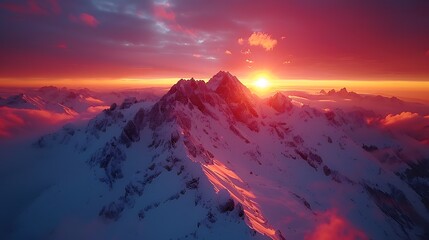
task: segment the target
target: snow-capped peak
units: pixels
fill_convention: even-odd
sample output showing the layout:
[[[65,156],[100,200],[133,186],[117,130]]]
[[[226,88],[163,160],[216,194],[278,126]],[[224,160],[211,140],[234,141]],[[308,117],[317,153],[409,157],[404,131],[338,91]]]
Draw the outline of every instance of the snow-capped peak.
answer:
[[[293,106],[292,101],[289,97],[284,96],[282,93],[278,92],[273,96],[268,99],[268,105],[269,105],[277,111],[282,113],[283,112],[287,111],[285,110],[290,110],[292,107]]]
[[[241,100],[244,97],[249,97],[252,95],[249,89],[240,82],[237,77],[228,72],[220,71],[210,79],[207,84],[208,88],[214,91],[219,94],[227,100],[231,100],[236,102]]]
[[[208,82],[208,85],[211,90],[216,91],[220,85],[221,86],[223,84],[229,84],[229,83],[238,85],[242,85],[240,81],[237,78],[227,71],[220,71],[212,77]]]
[[[252,94],[249,89],[245,86],[234,76],[228,72],[220,71],[209,80],[207,86],[219,95],[227,104],[230,108],[234,115],[237,120],[246,124],[249,125],[254,117],[258,117],[258,113],[255,109],[257,100],[257,97]],[[249,128],[257,129],[253,127]]]
[[[207,92],[208,90],[206,84],[201,80],[196,80],[192,78],[188,80],[182,79],[172,86],[170,90],[166,95],[179,94],[188,96],[199,92]]]

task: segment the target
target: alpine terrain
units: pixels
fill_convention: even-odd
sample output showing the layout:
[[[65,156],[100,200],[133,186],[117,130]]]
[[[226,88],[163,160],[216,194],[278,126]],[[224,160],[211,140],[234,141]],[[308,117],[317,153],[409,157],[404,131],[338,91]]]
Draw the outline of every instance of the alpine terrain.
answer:
[[[43,136],[29,146],[22,145],[0,155],[26,164],[25,170],[2,173],[2,213],[0,235],[1,239],[286,239],[429,239],[429,141],[418,135],[408,134],[405,127],[400,131],[392,130],[393,120],[413,114],[408,112],[388,113],[366,107],[375,101],[386,101],[386,106],[407,106],[402,100],[382,97],[366,97],[346,90],[323,92],[316,99],[279,92],[265,99],[256,96],[234,76],[221,70],[207,82],[200,80],[179,80],[163,97],[114,103],[84,125],[69,123],[57,132]],[[16,104],[42,107],[37,99],[22,95],[6,101]],[[343,104],[353,101],[362,104],[356,107],[335,107],[334,101]],[[70,113],[71,109],[62,105],[49,106]],[[428,131],[427,125],[416,132]],[[414,104],[416,109],[428,109]],[[86,96],[86,101],[95,99]]]

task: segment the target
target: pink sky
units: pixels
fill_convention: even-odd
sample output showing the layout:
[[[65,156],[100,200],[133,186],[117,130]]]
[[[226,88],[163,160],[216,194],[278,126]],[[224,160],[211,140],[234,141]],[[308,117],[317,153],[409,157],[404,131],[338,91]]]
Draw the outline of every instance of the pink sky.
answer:
[[[102,83],[104,78],[146,78],[189,77],[206,78],[221,70],[227,70],[242,78],[258,71],[268,71],[280,79],[374,79],[429,80],[429,22],[427,18],[428,1],[403,1],[399,0],[383,1],[359,0],[341,1],[337,0],[277,1],[272,0],[255,2],[243,1],[160,0],[150,1],[126,0],[87,1],[43,0],[5,0],[0,3],[1,54],[0,59],[0,79],[46,79],[67,78],[71,79],[96,78]]]

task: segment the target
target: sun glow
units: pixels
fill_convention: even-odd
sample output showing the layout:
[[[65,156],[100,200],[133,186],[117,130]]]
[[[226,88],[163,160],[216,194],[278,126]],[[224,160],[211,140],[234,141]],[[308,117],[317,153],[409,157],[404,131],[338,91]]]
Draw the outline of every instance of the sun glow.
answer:
[[[269,84],[268,80],[264,77],[261,77],[257,79],[254,83],[255,87],[262,89],[264,89],[268,87],[269,85]]]

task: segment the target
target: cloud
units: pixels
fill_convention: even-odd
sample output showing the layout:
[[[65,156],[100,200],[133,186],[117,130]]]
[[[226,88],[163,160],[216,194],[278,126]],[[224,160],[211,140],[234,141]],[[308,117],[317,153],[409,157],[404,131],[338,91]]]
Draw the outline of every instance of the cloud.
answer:
[[[247,55],[251,54],[251,50],[249,49],[248,49],[244,51],[242,50],[241,52],[242,54]]]
[[[381,123],[385,125],[385,126],[397,124],[404,121],[409,121],[409,120],[417,118],[419,115],[418,113],[404,112],[400,112],[402,113],[394,115],[392,114],[388,114],[385,118],[381,120]]]
[[[80,21],[88,26],[93,27],[95,27],[99,25],[99,21],[93,16],[87,13],[81,13],[79,16]]]
[[[16,138],[28,135],[28,134],[32,135],[39,134],[45,132],[68,121],[73,119],[73,116],[63,113],[58,113],[50,112],[45,110],[23,109],[18,109],[6,107],[0,107],[0,116],[3,116],[0,120],[0,138]]]
[[[336,211],[331,210],[322,214],[322,223],[319,224],[314,231],[309,234],[305,237],[305,240],[364,240],[370,239],[365,235],[365,233],[357,229],[349,222],[345,219],[338,215]]]
[[[167,4],[155,4],[154,7],[153,12],[154,10],[154,16],[159,19],[172,21],[175,20],[176,16],[174,12],[169,9],[170,6]]]
[[[427,44],[422,41],[416,42],[413,37],[397,37],[400,32],[410,31],[410,36],[419,36],[425,29],[424,20],[426,16],[406,9],[413,9],[414,1],[404,3],[406,7],[393,6],[389,13],[362,17],[362,12],[354,9],[364,10],[370,7],[361,1],[353,1],[346,4],[332,4],[324,11],[320,11],[317,4],[309,4],[304,8],[297,2],[282,1],[254,2],[246,7],[246,11],[242,11],[242,3],[238,1],[212,1],[190,0],[160,1],[118,0],[70,1],[46,0],[1,0],[0,5],[0,31],[11,33],[2,35],[0,72],[2,77],[129,77],[147,75],[157,75],[169,71],[180,76],[185,72],[198,72],[199,76],[206,76],[212,71],[212,66],[202,63],[197,68],[191,58],[183,60],[179,68],[173,56],[189,56],[190,52],[200,52],[219,57],[220,68],[227,68],[231,71],[243,71],[245,67],[240,50],[248,47],[248,38],[253,33],[255,28],[262,29],[276,38],[278,44],[273,47],[278,53],[262,60],[263,65],[273,66],[284,61],[283,56],[293,50],[296,57],[293,68],[275,70],[281,75],[319,78],[339,74],[347,77],[349,72],[360,75],[384,73],[390,71],[427,75]],[[82,21],[78,15],[83,12],[90,13],[99,22],[96,31],[81,27]],[[61,41],[66,41],[71,51],[60,51],[52,46]],[[337,59],[345,53],[349,54],[356,59],[348,63]],[[409,49],[398,54],[394,47],[403,42]],[[196,47],[192,42],[205,36],[205,43]],[[372,10],[382,10],[384,6],[376,4],[370,6]],[[397,28],[382,28],[385,21]],[[75,24],[71,24],[68,18],[71,14],[75,16]],[[234,56],[224,55],[225,48],[232,52]],[[282,36],[286,36],[287,44],[280,44]],[[401,59],[416,59],[405,64]],[[152,67],[151,72],[137,70]],[[133,47],[125,47],[124,43],[131,43]],[[374,59],[378,64],[362,59]],[[409,19],[413,21],[400,22],[401,19]],[[354,50],[350,52],[350,46],[354,46]],[[419,51],[423,58],[417,57]],[[307,67],[314,66],[310,72]],[[255,58],[260,54],[255,51]],[[223,17],[218,17],[221,11]],[[334,13],[341,13],[339,17]]]
[[[70,21],[80,23],[86,25],[90,27],[96,27],[99,25],[99,21],[92,15],[87,13],[82,13],[78,16],[72,15],[69,16]]]
[[[423,116],[417,113],[406,112],[402,112],[399,114],[389,114],[384,118],[379,121],[384,128],[394,132],[399,133],[405,134],[421,142],[429,142],[429,116]]]
[[[263,47],[266,51],[269,51],[273,49],[277,44],[277,40],[273,39],[270,35],[260,32],[254,32],[248,39],[248,41],[249,45],[254,46],[259,46]]]
[[[91,119],[97,114],[111,106],[104,105],[96,105],[94,106],[89,106],[86,110],[79,113],[73,112],[70,115],[70,112],[58,113],[48,110],[34,109],[24,109],[12,108],[4,106],[0,107],[0,140],[5,139],[19,139],[32,137],[47,133],[54,130],[67,123]],[[100,100],[90,97],[85,100],[95,104],[105,104]]]
[[[104,101],[101,100],[90,96],[88,97],[86,97],[85,100],[86,101],[93,104],[104,104]]]
[[[184,33],[188,36],[195,36],[195,34],[193,30],[186,27],[185,27],[177,22],[176,15],[169,4],[167,3],[158,4],[154,4],[153,9],[153,17],[154,15],[156,25],[161,29],[161,32],[166,33],[172,30],[179,33]]]

